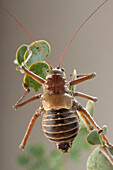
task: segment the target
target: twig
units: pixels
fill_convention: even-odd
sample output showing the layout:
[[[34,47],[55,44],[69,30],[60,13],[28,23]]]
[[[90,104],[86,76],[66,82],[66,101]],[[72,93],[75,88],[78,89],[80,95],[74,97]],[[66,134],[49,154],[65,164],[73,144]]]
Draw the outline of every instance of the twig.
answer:
[[[99,144],[99,148],[100,150],[106,157],[110,162],[113,166],[113,154],[112,156],[110,152],[107,147],[108,146],[100,146]]]
[[[98,145],[98,146],[100,150],[110,162],[113,166],[113,156],[108,149],[106,145],[104,146]],[[93,129],[94,131],[94,128],[88,119],[80,112],[78,112],[80,115],[86,126],[88,131],[91,132]]]

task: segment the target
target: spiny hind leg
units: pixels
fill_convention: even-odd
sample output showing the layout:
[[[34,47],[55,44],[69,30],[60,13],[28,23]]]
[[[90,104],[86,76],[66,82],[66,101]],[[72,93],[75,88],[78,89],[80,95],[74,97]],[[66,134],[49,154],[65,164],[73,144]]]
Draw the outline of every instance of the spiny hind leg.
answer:
[[[103,140],[108,146],[113,148],[113,147],[112,143],[111,145],[107,138],[103,133],[103,131],[98,125],[95,121],[91,116],[87,110],[80,104],[78,102],[74,101],[73,104],[73,109],[75,109],[82,113],[83,115],[84,116],[85,116],[87,121],[85,123],[87,124],[89,121],[97,132],[99,134],[100,134]]]

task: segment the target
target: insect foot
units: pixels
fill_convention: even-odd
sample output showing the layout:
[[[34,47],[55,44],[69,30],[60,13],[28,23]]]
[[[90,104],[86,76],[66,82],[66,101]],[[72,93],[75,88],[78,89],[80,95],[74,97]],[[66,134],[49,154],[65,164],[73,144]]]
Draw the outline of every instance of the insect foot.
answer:
[[[17,105],[15,103],[15,105],[11,107],[15,110],[17,109]]]

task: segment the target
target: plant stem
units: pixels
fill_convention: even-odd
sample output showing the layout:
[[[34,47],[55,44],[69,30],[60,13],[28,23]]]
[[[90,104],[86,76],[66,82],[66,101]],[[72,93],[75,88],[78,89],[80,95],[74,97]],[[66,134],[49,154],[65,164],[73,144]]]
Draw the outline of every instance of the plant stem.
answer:
[[[106,145],[104,146],[98,145],[98,146],[100,150],[110,162],[113,166],[113,156],[108,149]],[[93,129],[94,131],[94,128],[91,124],[89,120],[80,112],[79,113],[86,126],[88,131],[91,132]]]
[[[113,156],[108,149],[107,146],[100,146],[99,144],[99,148],[100,150],[106,157],[108,159],[113,166]]]

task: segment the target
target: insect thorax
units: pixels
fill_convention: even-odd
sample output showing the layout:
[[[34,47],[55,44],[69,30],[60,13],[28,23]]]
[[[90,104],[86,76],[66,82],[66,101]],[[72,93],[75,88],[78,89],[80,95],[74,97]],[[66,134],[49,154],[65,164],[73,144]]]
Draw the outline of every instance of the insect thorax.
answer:
[[[43,107],[46,111],[51,110],[58,110],[63,108],[68,109],[70,109],[72,106],[72,97],[68,92],[67,93],[68,89],[66,82],[66,77],[64,71],[63,71],[60,69],[54,69],[49,71],[46,78],[46,82],[43,87],[44,88],[44,92],[42,96],[42,101]]]

